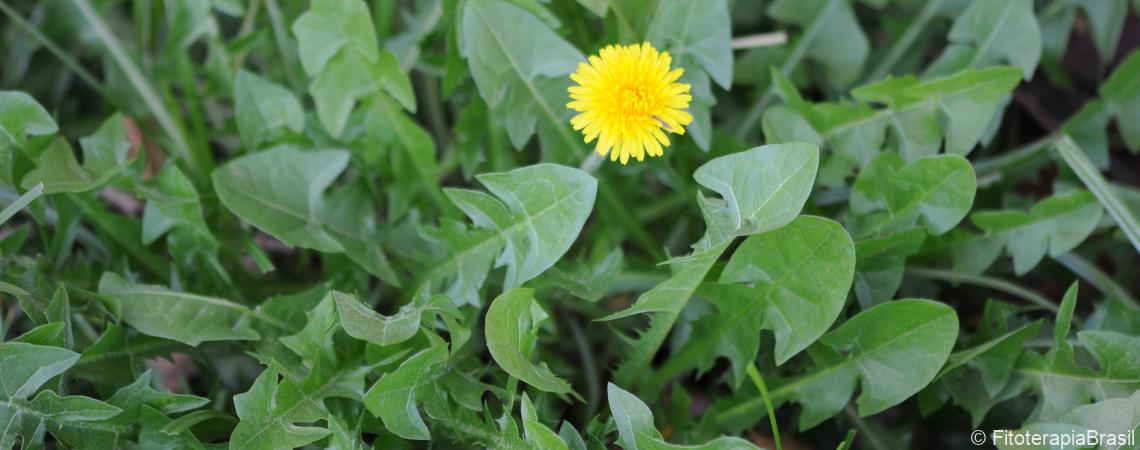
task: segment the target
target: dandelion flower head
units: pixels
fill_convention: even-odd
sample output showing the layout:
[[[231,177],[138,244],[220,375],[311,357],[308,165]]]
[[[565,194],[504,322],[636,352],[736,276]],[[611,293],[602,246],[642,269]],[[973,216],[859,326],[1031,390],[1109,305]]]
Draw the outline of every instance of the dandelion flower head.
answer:
[[[609,154],[611,162],[619,160],[624,166],[631,157],[641,162],[647,153],[650,157],[663,156],[663,149],[671,144],[666,132],[684,134],[684,127],[692,121],[692,116],[685,111],[691,100],[690,85],[676,82],[684,72],[682,68],[670,69],[672,60],[668,52],[659,52],[647,42],[628,46],[610,45],[600,50],[599,55],[589,56],[589,63],[581,63],[571,78],[578,85],[567,88],[572,100],[566,106],[580,113],[571,119],[572,128],[583,132],[586,144],[597,140],[596,151],[603,156]]]

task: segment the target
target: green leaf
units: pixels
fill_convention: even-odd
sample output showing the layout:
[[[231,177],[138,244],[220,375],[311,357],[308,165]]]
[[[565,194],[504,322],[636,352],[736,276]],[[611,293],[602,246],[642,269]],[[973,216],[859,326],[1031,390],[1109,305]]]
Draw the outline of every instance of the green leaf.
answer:
[[[853,235],[860,238],[876,236],[911,227],[921,222],[930,234],[939,235],[948,231],[960,222],[969,211],[973,203],[976,186],[976,179],[971,164],[960,156],[948,155],[926,157],[906,165],[900,156],[894,153],[883,153],[862,170],[854,183],[850,201],[851,211],[856,214]]]
[[[867,165],[885,148],[896,151],[908,162],[937,154],[945,141],[945,152],[964,156],[972,151],[1008,95],[1018,83],[1020,71],[1010,67],[963,70],[944,77],[921,81],[913,77],[891,78],[855,89],[851,93],[861,103],[807,103],[785,77],[774,71],[772,75],[779,94],[789,105],[769,109],[764,116],[765,135],[770,142],[781,142],[793,138],[814,142],[823,141],[836,152],[822,169],[821,183],[831,186],[843,184],[853,168]],[[883,104],[884,108],[872,108],[871,104]]]
[[[238,158],[217,169],[212,176],[214,187],[223,205],[244,220],[290,245],[326,252],[344,252],[344,246],[330,234],[323,219],[324,203],[322,193],[347,166],[349,154],[341,150],[303,151],[290,146],[282,146]]]
[[[196,251],[204,252],[212,257],[219,248],[219,244],[204,220],[200,198],[192,182],[175,165],[169,165],[156,177],[157,189],[142,191],[147,201],[143,214],[142,229],[142,242],[148,246],[164,234],[170,233],[169,238],[171,252],[182,257],[191,256]]]
[[[379,50],[369,10],[364,2],[357,0],[326,0],[312,3],[310,9],[299,16],[292,26],[293,33],[297,36],[299,57],[305,70],[311,77],[323,71],[330,60],[343,49],[360,54],[370,61],[375,61],[379,54]]]
[[[58,131],[58,127],[50,114],[34,99],[26,93],[17,91],[0,91],[0,148],[7,148],[11,146],[23,146],[27,136],[41,136],[54,134]]]
[[[768,15],[779,21],[795,24],[804,28],[804,32],[799,38],[803,43],[805,56],[823,66],[823,75],[834,87],[843,88],[854,82],[861,74],[870,50],[868,40],[859,23],[848,0],[777,0],[768,7]]]
[[[234,101],[235,115],[240,136],[245,147],[249,150],[257,150],[262,142],[272,142],[290,133],[301,133],[305,123],[304,113],[298,99],[285,88],[251,72],[242,70],[237,74],[234,84]]]
[[[1140,56],[1140,52],[1132,52],[1114,71],[1107,81],[1100,87],[1100,94],[1109,107],[1127,147],[1134,153],[1140,152],[1140,107]]]
[[[517,6],[498,0],[472,0],[465,3],[459,17],[460,37],[471,72],[480,93],[489,106],[503,114],[509,137],[515,148],[522,148],[534,133],[540,116],[547,127],[559,127],[558,132],[569,136],[569,110],[562,105],[566,102],[565,86],[569,83],[568,76],[585,58],[579,51],[552,31],[539,19]]]
[[[1099,171],[1069,137],[1065,136],[1057,142],[1056,149],[1066,163],[1093,195],[1097,198],[1137,250],[1140,251],[1140,221],[1135,212],[1129,209],[1109,187],[1106,181]]]
[[[1032,78],[1042,54],[1041,32],[1034,12],[1032,0],[995,0],[982,2],[971,2],[956,20],[948,36],[950,44],[941,55],[926,71],[926,76],[936,76],[950,74],[963,69],[980,67],[1006,62],[1022,68],[1022,77],[1027,80]]]
[[[927,300],[906,299],[884,303],[861,312],[824,336],[808,350],[816,365],[803,376],[774,385],[771,393],[775,403],[794,401],[804,406],[798,422],[802,430],[810,428],[841,411],[847,404],[860,379],[863,387],[857,402],[860,417],[880,412],[903,401],[916,393],[932,381],[952,350],[958,333],[958,321],[953,309],[945,305]],[[724,422],[736,417],[753,415],[765,408],[761,399],[752,399],[723,412],[718,420]]]
[[[383,316],[363,304],[354,296],[336,291],[332,291],[331,295],[335,302],[341,325],[350,336],[381,346],[394,345],[411,339],[419,330],[422,316],[427,312],[446,308],[453,303],[444,295],[433,296],[429,299],[424,295],[417,295],[412,302],[400,308],[398,312],[391,316]]]
[[[949,76],[920,82],[916,77],[891,78],[852,90],[852,96],[861,101],[869,103],[882,103],[889,118],[889,128],[898,142],[898,151],[909,161],[937,153],[943,137],[940,128],[945,127],[945,145],[947,153],[966,155],[975,147],[1005,99],[1019,82],[1018,70],[1011,67],[994,67],[959,72]]]
[[[720,195],[722,199],[708,199],[701,194],[698,198],[706,223],[706,231],[690,255],[672,260],[674,276],[639,296],[631,308],[607,316],[602,320],[611,320],[649,312],[657,313],[651,317],[650,326],[628,342],[627,355],[615,373],[615,380],[628,384],[639,378],[667,337],[681,311],[709,271],[736,236],[754,234],[778,228],[790,222],[799,214],[813,186],[819,158],[818,147],[803,143],[788,143],[757,147],[746,151],[716,158],[698,168],[693,176],[700,184]]]
[[[548,369],[544,363],[536,365],[529,362],[539,326],[548,316],[535,301],[533,289],[517,288],[506,292],[493,300],[488,310],[485,322],[485,336],[488,349],[496,363],[512,376],[521,380],[542,391],[563,394],[569,393],[576,395],[568,382],[560,378]]]
[[[334,137],[340,137],[344,131],[356,102],[374,96],[391,95],[407,109],[414,112],[416,108],[415,101],[410,81],[400,68],[399,62],[391,52],[383,49],[374,60],[369,60],[352,53],[342,53],[333,59],[313,80],[309,88],[317,107],[317,114],[326,130]]]
[[[95,133],[79,140],[84,154],[82,166],[77,162],[72,149],[64,138],[55,138],[37,159],[36,168],[25,175],[21,185],[26,189],[42,183],[46,194],[65,192],[84,192],[103,185],[119,174],[126,164],[131,144],[127,141],[122,115],[116,114],[108,118]]]
[[[985,232],[990,241],[1003,243],[1013,257],[1015,273],[1019,276],[1030,271],[1047,254],[1056,257],[1069,252],[1086,239],[1095,229],[1101,218],[1103,210],[1092,194],[1086,191],[1075,191],[1067,194],[1057,195],[1043,200],[1032,207],[1028,213],[1010,210],[998,211],[979,211],[970,216],[971,221]]]
[[[671,444],[665,441],[660,432],[655,428],[652,411],[636,396],[609,382],[607,388],[608,401],[619,435],[617,443],[622,449],[631,450],[682,449],[729,450],[758,449],[755,445],[736,437],[720,437],[701,445],[691,446]]]
[[[249,390],[234,397],[234,406],[241,420],[230,437],[229,448],[233,450],[244,449],[263,449],[296,448],[315,442],[327,436],[329,431],[323,428],[297,425],[281,414],[283,406],[279,399],[278,373],[273,369],[266,369],[257,378]]]
[[[842,310],[851,284],[855,266],[855,247],[842,225],[830,220],[811,216],[801,216],[782,228],[749,237],[736,250],[721,273],[720,284],[707,284],[697,291],[716,307],[717,313],[701,317],[694,323],[691,337],[661,369],[659,375],[670,374],[695,364],[702,372],[708,370],[719,356],[727,357],[732,366],[733,386],[738,386],[744,379],[746,366],[755,359],[760,347],[760,329],[772,330],[776,341],[774,358],[777,364],[783,364],[825,333]]]
[[[534,406],[531,402],[529,396],[524,392],[522,396],[521,409],[521,414],[523,421],[524,431],[527,442],[541,449],[562,450],[569,450],[567,445],[558,434],[553,431],[540,422],[537,416]]]
[[[919,251],[928,234],[922,228],[909,228],[882,237],[862,240],[855,244],[856,260],[854,283],[854,292],[864,310],[873,306],[893,299],[902,281],[907,258]]]
[[[713,133],[710,109],[716,102],[708,80],[710,78],[727,91],[732,85],[733,63],[730,32],[731,26],[727,2],[723,0],[714,0],[703,2],[695,2],[684,0],[665,0],[657,2],[657,9],[649,28],[646,39],[651,42],[660,50],[669,51],[675,63],[686,70],[679,82],[691,84],[693,98],[688,111],[695,118],[687,129],[701,148],[707,151],[710,146]]]
[[[52,391],[44,391],[31,400],[27,399],[51,379],[71,368],[79,358],[78,354],[65,349],[18,342],[0,342],[0,394],[0,422],[7,424],[0,433],[0,448],[14,448],[17,439],[24,438],[23,447],[33,447],[43,435],[36,428],[46,425],[55,436],[70,442],[68,432],[87,428],[85,422],[102,420],[120,413],[120,409],[94,399],[76,396],[60,397]]]
[[[421,278],[420,287],[430,283],[444,286],[445,293],[459,304],[480,304],[478,291],[482,285],[493,261],[507,268],[503,287],[510,289],[534,278],[555,264],[573,243],[592,210],[597,190],[597,180],[581,170],[550,164],[539,164],[501,173],[480,174],[476,177],[495,197],[478,191],[459,189],[447,189],[446,194],[472,221],[477,229],[465,232],[460,224],[448,221],[431,238],[443,244],[447,249],[442,259],[433,261],[430,270]]]
[[[1048,434],[1046,433],[1077,435],[1098,435],[1100,444],[1095,448],[1128,448],[1121,445],[1130,445],[1137,427],[1140,427],[1140,391],[1127,398],[1114,398],[1075,408],[1062,416],[1054,422],[1041,422],[1031,423],[1011,433]],[[1015,445],[1012,436],[1002,436],[1000,441],[995,436],[995,443],[998,448],[1004,450],[1043,449],[1061,449],[1063,446],[1035,445]]]
[[[333,337],[340,324],[333,295],[340,292],[330,292],[324,296],[314,308],[305,313],[306,319],[304,326],[298,333],[280,338],[280,343],[301,357],[306,366],[313,367],[321,360],[332,362],[336,360]]]
[[[101,277],[99,284],[99,294],[113,296],[123,304],[123,321],[145,334],[172,339],[193,346],[205,341],[234,340],[258,340],[260,335],[249,326],[252,311],[241,305],[221,299],[174,291],[161,286],[132,284],[115,274],[108,272]]]
[[[721,200],[698,197],[705,218],[707,230],[699,246],[712,247],[737,236],[755,234],[778,228],[788,223],[798,215],[811,191],[819,159],[818,148],[810,144],[795,142],[779,145],[767,145],[713,159],[696,170],[693,176],[698,183],[720,195]]]
[[[41,196],[43,193],[44,187],[42,183],[38,183],[25,192],[3,209],[0,213],[0,226],[5,223],[19,212]]]
[[[431,435],[417,408],[417,391],[428,382],[434,367],[447,361],[448,354],[446,345],[438,345],[421,351],[403,361],[397,369],[384,375],[364,396],[363,401],[366,408],[375,416],[380,417],[388,430],[405,439],[416,440],[430,440]]]

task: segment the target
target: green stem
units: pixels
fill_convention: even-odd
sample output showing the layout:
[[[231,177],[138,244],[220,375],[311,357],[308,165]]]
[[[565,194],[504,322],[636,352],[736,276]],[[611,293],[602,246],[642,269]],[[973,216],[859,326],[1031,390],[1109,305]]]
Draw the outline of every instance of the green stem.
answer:
[[[1110,276],[1102,271],[1093,264],[1075,253],[1069,253],[1054,258],[1054,259],[1091,284],[1107,296],[1111,298],[1116,298],[1136,308],[1140,308],[1140,304],[1128,291],[1128,290],[1119,284]]]
[[[1081,149],[1075,144],[1069,136],[1065,135],[1057,141],[1056,148],[1062,158],[1094,196],[1099,200],[1111,217],[1115,220],[1119,227],[1136,249],[1140,252],[1140,222],[1136,217],[1113,192],[1100,172]]]
[[[767,387],[754,363],[749,363],[747,370],[748,375],[759,390],[767,411],[774,439],[776,450],[782,450],[779,430],[776,418],[775,419],[774,408]]]
[[[980,275],[976,275],[939,269],[910,267],[906,269],[906,273],[924,278],[955,283],[965,283],[989,288],[1005,292],[1019,297],[1034,304],[1053,312],[1059,311],[1057,305],[1041,295],[1017,285],[1001,279]]]
[[[4,1],[0,0],[0,11],[10,18],[14,23],[35,39],[82,80],[95,90],[107,101],[112,104],[116,104],[115,99],[109,94],[98,80],[69,54],[61,49],[57,44],[26,21]]]
[[[1000,173],[1011,167],[1024,163],[1040,156],[1046,150],[1055,144],[1060,138],[1058,135],[1050,134],[1025,145],[992,158],[980,160],[973,163],[975,173],[979,177],[993,173]]]
[[[789,76],[802,60],[816,37],[821,33],[826,22],[825,18],[838,6],[841,0],[830,0],[818,13],[792,49],[791,53],[786,57],[779,70],[784,76]],[[757,124],[769,104],[773,100],[775,93],[775,84],[771,83],[765,90],[760,99],[748,110],[738,126],[736,134],[736,138],[743,139],[749,135]]]
[[[92,31],[100,38],[113,59],[139,94],[146,106],[154,116],[159,125],[170,140],[175,155],[187,163],[192,171],[199,176],[205,176],[209,174],[209,167],[198,166],[194,165],[196,161],[182,131],[176,126],[172,116],[166,108],[157,92],[142,73],[99,14],[92,6],[88,0],[72,0],[72,2],[91,27]]]
[[[893,67],[912,45],[917,38],[926,28],[927,23],[931,20],[940,7],[944,0],[928,0],[923,8],[900,37],[890,48],[884,57],[865,79],[867,81],[875,81],[887,75]]]

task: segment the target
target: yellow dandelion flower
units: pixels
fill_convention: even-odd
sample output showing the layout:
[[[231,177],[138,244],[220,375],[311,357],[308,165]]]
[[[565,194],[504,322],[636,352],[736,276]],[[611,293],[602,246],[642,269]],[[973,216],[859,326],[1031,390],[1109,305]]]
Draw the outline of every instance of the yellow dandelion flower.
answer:
[[[684,126],[692,122],[692,116],[685,111],[691,100],[690,85],[676,82],[684,72],[681,68],[670,70],[672,60],[668,52],[659,52],[647,42],[628,46],[611,45],[602,49],[597,56],[589,56],[589,64],[581,63],[571,78],[579,85],[567,88],[572,100],[566,106],[580,113],[571,119],[572,128],[583,131],[585,143],[589,143],[597,139],[596,151],[603,156],[609,153],[611,161],[620,160],[623,165],[632,157],[641,162],[647,152],[650,157],[663,155],[663,147],[668,147],[671,142],[664,131],[684,135]]]

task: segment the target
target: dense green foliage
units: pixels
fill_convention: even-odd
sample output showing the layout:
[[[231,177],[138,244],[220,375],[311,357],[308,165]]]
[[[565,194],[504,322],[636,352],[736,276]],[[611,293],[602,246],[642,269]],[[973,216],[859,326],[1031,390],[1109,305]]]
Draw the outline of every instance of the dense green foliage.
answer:
[[[0,438],[0,448],[484,448],[522,449],[972,448],[970,431],[995,429],[1132,431],[1140,427],[1140,62],[1135,1],[1115,0],[0,0]],[[601,160],[569,124],[568,74],[605,44],[645,42],[670,53],[692,87],[691,124],[660,157],[623,166]]]

